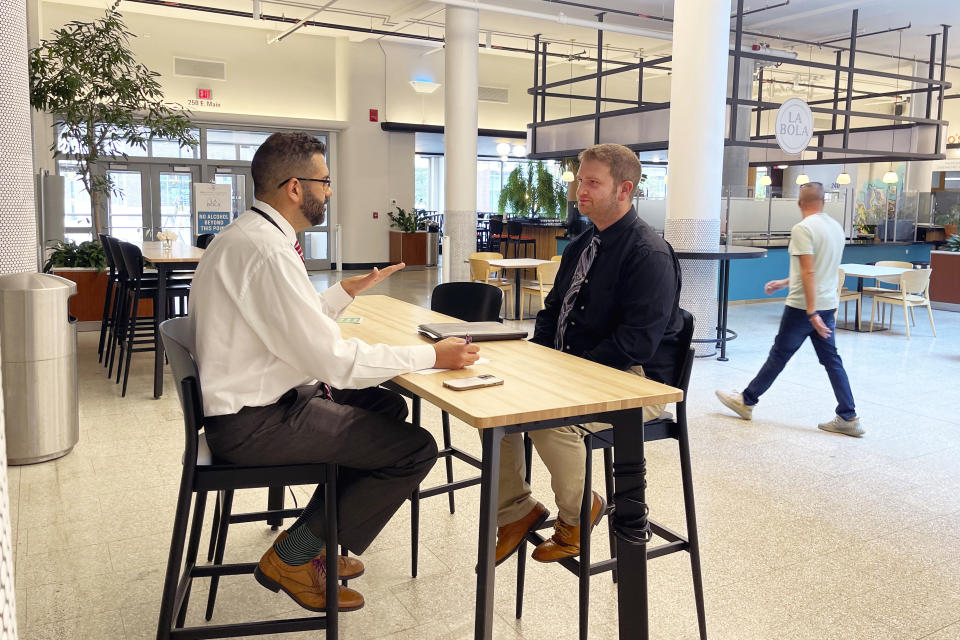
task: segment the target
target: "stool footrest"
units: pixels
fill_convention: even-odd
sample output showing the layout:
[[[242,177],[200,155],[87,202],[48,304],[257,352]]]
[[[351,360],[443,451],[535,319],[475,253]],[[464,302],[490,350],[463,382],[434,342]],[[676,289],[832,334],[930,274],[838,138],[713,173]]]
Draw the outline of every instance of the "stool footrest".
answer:
[[[457,481],[440,485],[419,491],[419,498],[426,498],[444,494],[472,486],[479,485],[481,481],[481,477],[476,477]]]
[[[188,574],[194,578],[230,575],[241,575],[252,574],[259,563],[250,562],[252,563],[237,563],[213,565],[194,566]]]
[[[213,625],[174,629],[170,630],[170,638],[196,640],[203,639],[244,637],[248,636],[327,629],[327,621],[325,617],[305,617],[280,620],[222,625]]]
[[[229,521],[231,524],[240,523],[264,521],[276,518],[298,518],[301,514],[303,510],[300,508],[290,508],[292,509],[270,510],[237,514],[230,514]]]

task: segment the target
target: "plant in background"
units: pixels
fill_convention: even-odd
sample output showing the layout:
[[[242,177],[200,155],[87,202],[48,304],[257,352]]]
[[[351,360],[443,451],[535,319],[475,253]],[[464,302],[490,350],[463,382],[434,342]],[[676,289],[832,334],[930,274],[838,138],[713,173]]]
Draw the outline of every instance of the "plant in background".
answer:
[[[107,265],[103,247],[97,241],[85,241],[78,245],[72,241],[61,242],[57,241],[52,246],[53,250],[43,268],[44,273],[48,273],[55,267],[91,267],[96,269],[97,273],[101,273],[106,269]]]
[[[398,213],[388,212],[388,216],[391,221],[391,227],[396,228],[405,233],[412,233],[425,228],[426,217],[420,210],[414,209],[409,212],[395,204]]]
[[[947,250],[954,252],[960,252],[960,234],[952,234],[946,241],[946,246]]]
[[[73,21],[55,30],[53,39],[41,41],[40,45],[29,52],[30,101],[33,108],[54,114],[54,126],[77,162],[80,178],[90,196],[93,228],[96,233],[101,232],[100,213],[105,206],[105,196],[116,191],[107,171],[94,172],[95,164],[107,156],[126,156],[124,149],[132,146],[144,149],[151,138],[164,138],[177,142],[181,147],[197,145],[186,111],[176,104],[164,101],[158,74],[137,62],[128,45],[132,34],[123,23],[121,14],[116,11],[117,1],[100,20],[91,22]],[[56,139],[51,149],[55,158],[62,154]]]
[[[942,226],[945,225],[955,225],[960,223],[960,205],[953,205],[948,211],[941,213],[937,213],[934,220],[935,224]]]
[[[498,201],[498,211],[501,215],[506,212],[528,216],[541,216],[555,218],[565,215],[566,199],[564,193],[565,187],[556,185],[553,175],[542,161],[529,163],[518,165],[509,175],[500,193]]]

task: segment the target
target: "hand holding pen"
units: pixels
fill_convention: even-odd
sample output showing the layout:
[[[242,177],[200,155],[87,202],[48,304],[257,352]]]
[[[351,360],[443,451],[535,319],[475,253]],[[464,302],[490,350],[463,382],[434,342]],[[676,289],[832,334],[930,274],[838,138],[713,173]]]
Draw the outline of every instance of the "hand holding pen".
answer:
[[[450,337],[433,344],[436,354],[435,368],[459,369],[475,363],[479,357],[479,346],[472,344],[471,335],[464,338]]]

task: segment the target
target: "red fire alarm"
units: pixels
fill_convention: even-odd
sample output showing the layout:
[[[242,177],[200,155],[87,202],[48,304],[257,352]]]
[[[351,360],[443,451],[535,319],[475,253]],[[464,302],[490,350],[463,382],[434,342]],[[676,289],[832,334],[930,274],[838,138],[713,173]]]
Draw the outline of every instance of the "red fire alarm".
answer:
[[[379,212],[375,211],[373,213],[373,219],[378,219],[378,213]]]
[[[378,110],[376,109],[369,109],[369,121],[372,122],[378,122]]]

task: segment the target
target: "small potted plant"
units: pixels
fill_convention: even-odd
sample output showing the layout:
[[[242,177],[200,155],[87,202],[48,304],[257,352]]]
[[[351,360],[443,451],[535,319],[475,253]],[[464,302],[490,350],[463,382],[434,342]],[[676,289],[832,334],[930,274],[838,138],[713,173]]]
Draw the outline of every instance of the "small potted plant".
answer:
[[[174,242],[179,239],[179,235],[173,231],[161,231],[156,234],[156,239],[162,242],[163,251],[168,251],[172,250]]]
[[[408,266],[426,266],[428,262],[428,242],[437,242],[437,232],[426,232],[426,217],[420,210],[414,209],[407,210],[395,204],[397,212],[388,212],[391,228],[396,229],[390,231],[389,250],[389,259],[391,263],[403,262]]]
[[[938,214],[935,218],[935,224],[945,227],[944,228],[945,237],[950,238],[958,233],[958,222],[960,222],[960,205],[953,205],[948,212]]]
[[[103,247],[97,241],[85,241],[78,245],[71,241],[62,242],[58,241],[50,245],[50,251],[42,271],[71,280],[77,284],[77,294],[69,300],[69,312],[81,322],[101,320],[106,293],[108,275],[106,271],[107,265]]]

